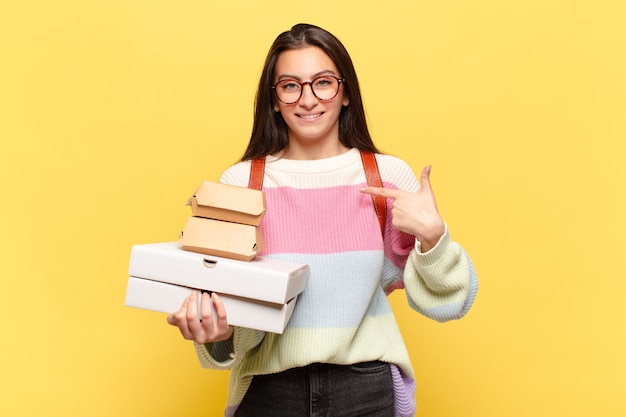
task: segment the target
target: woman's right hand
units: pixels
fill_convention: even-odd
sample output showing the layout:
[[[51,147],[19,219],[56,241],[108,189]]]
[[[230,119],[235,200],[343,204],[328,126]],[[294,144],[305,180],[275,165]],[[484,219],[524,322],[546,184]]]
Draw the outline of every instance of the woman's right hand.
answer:
[[[192,340],[197,343],[202,344],[227,340],[233,336],[233,327],[228,325],[226,311],[222,302],[216,293],[201,293],[197,290],[193,290],[192,294],[184,301],[179,311],[171,314],[167,317],[167,322],[173,326],[178,327],[183,337],[188,340]],[[198,313],[198,297],[201,296],[201,317]]]

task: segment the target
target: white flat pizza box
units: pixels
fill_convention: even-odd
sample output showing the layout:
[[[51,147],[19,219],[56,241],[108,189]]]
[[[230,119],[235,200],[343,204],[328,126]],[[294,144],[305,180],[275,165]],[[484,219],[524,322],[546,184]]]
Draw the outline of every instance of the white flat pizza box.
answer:
[[[284,305],[304,290],[309,272],[308,265],[257,256],[253,261],[240,261],[183,250],[179,242],[166,242],[149,244],[136,245],[132,247],[128,276],[141,278],[209,291]]]
[[[282,333],[287,324],[295,306],[297,295],[285,304],[270,303],[224,294],[219,294],[227,313],[227,320],[230,325],[277,333]],[[182,286],[144,279],[130,276],[128,281],[125,305],[128,306],[170,314],[179,310],[183,302],[191,293],[193,289]]]

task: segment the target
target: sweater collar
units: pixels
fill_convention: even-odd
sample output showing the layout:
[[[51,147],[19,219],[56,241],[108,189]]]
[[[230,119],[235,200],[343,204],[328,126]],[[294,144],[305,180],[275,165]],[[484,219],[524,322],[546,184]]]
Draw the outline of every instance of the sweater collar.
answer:
[[[360,162],[360,154],[358,149],[353,148],[342,154],[327,158],[312,160],[295,160],[279,158],[269,155],[266,159],[266,165],[269,169],[294,173],[305,173],[309,174],[329,172],[339,170],[355,163]]]

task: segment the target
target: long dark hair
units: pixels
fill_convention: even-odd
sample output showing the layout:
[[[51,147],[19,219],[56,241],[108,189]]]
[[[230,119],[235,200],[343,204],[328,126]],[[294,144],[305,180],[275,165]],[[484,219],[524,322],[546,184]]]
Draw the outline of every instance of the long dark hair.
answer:
[[[374,152],[378,152],[369,133],[368,129],[357,76],[351,59],[344,45],[333,35],[327,31],[314,25],[304,24],[297,24],[288,31],[281,33],[274,41],[268,53],[260,80],[256,96],[254,121],[250,141],[241,160],[247,160],[275,153],[285,148],[288,143],[288,128],[281,114],[274,110],[275,99],[273,90],[274,72],[279,55],[284,51],[312,46],[319,47],[328,55],[337,67],[338,71],[346,81],[342,85],[344,89],[344,93],[349,99],[349,105],[342,107],[339,119],[339,138],[341,143],[349,148],[355,148]]]

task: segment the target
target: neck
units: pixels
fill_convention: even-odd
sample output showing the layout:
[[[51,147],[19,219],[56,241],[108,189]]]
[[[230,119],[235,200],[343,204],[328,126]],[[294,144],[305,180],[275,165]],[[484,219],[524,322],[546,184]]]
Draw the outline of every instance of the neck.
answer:
[[[350,150],[340,142],[338,141],[334,143],[325,145],[313,144],[307,146],[300,143],[296,144],[291,142],[281,151],[276,156],[279,158],[295,160],[312,160],[328,158],[342,154]]]

